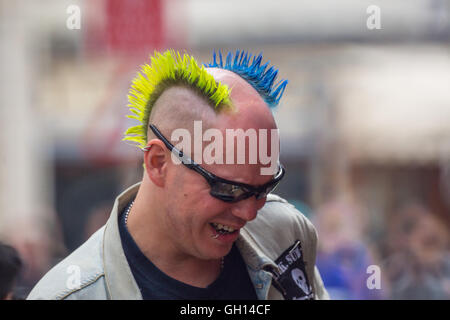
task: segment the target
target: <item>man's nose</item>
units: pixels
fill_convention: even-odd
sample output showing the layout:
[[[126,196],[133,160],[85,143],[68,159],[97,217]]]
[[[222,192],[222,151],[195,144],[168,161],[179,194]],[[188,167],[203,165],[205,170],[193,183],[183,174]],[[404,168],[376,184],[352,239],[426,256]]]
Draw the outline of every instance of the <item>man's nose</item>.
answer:
[[[264,206],[266,199],[267,198],[264,198],[257,200],[255,196],[236,202],[233,206],[231,211],[233,215],[242,219],[248,222],[256,218],[257,213],[259,209],[260,209]]]

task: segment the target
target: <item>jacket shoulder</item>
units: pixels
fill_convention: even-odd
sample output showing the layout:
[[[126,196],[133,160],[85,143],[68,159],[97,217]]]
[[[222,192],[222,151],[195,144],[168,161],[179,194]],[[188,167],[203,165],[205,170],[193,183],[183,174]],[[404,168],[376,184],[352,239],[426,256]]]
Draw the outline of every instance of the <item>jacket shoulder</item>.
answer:
[[[297,240],[299,240],[306,259],[314,263],[315,259],[317,243],[317,232],[310,220],[286,200],[276,195],[269,194],[263,208],[259,210],[256,219],[248,223],[245,228],[254,239],[266,253],[268,257],[275,260],[276,258]]]
[[[104,270],[102,261],[103,251],[102,246],[103,242],[104,226],[96,232],[83,244],[72,253],[46,273],[42,279],[35,286],[27,297],[28,300],[42,299],[47,300],[80,299],[107,299],[107,294],[104,276]]]
[[[286,200],[276,195],[269,194],[265,206],[258,211],[257,218],[250,222],[245,226],[248,236],[252,238],[254,243],[266,256],[274,261],[298,240],[300,241],[300,246],[307,274],[311,284],[316,299],[329,299],[329,296],[323,284],[319,271],[315,265],[318,239],[317,232],[311,221]]]

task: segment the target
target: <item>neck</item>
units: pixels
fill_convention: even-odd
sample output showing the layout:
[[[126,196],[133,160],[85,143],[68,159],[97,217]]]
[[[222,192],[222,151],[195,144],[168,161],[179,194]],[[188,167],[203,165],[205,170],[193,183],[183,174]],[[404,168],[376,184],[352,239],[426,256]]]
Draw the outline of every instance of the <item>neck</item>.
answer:
[[[142,183],[140,187],[133,205],[129,213],[127,224],[128,230],[139,248],[148,259],[163,272],[169,276],[177,280],[196,287],[205,287],[212,283],[219,275],[221,271],[221,260],[204,260],[185,252],[176,246],[165,231],[164,224],[159,218],[158,212],[164,212],[164,210],[160,205],[162,201],[153,198],[151,195],[156,193],[148,190],[148,185]]]

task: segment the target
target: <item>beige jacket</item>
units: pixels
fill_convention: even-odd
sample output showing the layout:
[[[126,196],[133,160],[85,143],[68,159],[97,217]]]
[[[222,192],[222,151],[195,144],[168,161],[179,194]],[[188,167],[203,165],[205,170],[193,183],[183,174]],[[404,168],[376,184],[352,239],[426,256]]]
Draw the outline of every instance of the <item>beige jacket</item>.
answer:
[[[118,215],[136,194],[140,185],[139,183],[127,189],[116,198],[110,217],[105,225],[95,233],[82,245],[48,272],[33,289],[27,299],[143,299],[132,274],[123,251],[119,233]],[[275,287],[273,270],[278,270],[278,266],[274,261],[298,239],[301,243],[306,270],[306,275],[309,279],[311,294],[315,299],[330,299],[315,264],[317,243],[317,233],[310,221],[285,200],[275,195],[269,195],[266,204],[258,213],[257,218],[250,222],[242,229],[236,243],[244,260],[259,299],[284,299],[279,290]]]

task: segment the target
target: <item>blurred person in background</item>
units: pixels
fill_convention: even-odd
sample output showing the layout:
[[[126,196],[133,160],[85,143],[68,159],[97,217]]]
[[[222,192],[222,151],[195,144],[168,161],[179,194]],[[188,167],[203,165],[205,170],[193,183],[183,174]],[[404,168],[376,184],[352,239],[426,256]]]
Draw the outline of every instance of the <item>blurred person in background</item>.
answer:
[[[382,269],[387,271],[390,284],[391,299],[450,299],[450,262],[448,229],[442,222],[426,208],[419,204],[409,203],[397,212],[389,225],[387,243],[388,256]]]
[[[84,239],[88,239],[93,234],[100,228],[104,225],[107,220],[108,220],[111,208],[110,208],[109,204],[103,203],[92,209],[88,216],[86,224],[84,228]]]
[[[344,300],[353,299],[379,299],[384,298],[383,291],[374,288],[369,289],[367,285],[367,280],[370,275],[367,273],[368,267],[375,263],[375,255],[370,248],[364,241],[364,233],[366,229],[366,222],[365,209],[348,195],[340,194],[339,196],[331,197],[330,200],[318,207],[314,220],[321,238],[320,238],[317,262],[317,266],[321,271],[324,283],[332,299]],[[382,290],[385,285],[381,285]]]
[[[9,243],[18,253],[25,268],[23,268],[18,286],[20,290],[20,296],[26,296],[37,282],[48,269],[52,265],[61,260],[61,257],[67,255],[67,251],[63,243],[62,231],[58,219],[49,223],[45,229],[47,233],[39,232],[36,227],[34,230],[30,223],[17,223],[14,228],[19,228],[20,232],[15,229],[11,228],[11,232],[4,236],[5,242]]]
[[[8,245],[4,244],[0,242],[0,300],[8,300],[19,299],[15,293],[15,289],[22,267],[22,261],[17,251],[12,247]]]
[[[205,68],[199,66],[193,57],[170,50],[151,57],[151,65],[144,65],[133,83],[129,98],[132,117],[142,123],[125,131],[125,140],[136,142],[144,153],[144,172],[142,182],[132,186],[119,195],[107,223],[86,242],[44,276],[31,292],[27,299],[288,299],[297,300],[329,298],[315,264],[317,241],[317,233],[310,221],[285,200],[271,193],[284,176],[285,169],[279,162],[278,137],[272,131],[277,129],[270,107],[276,106],[284,91],[287,81],[274,82],[278,72],[275,68],[262,63],[262,55],[256,56],[243,52],[229,53],[224,64],[221,53]],[[190,143],[178,151],[171,141],[175,129],[185,129],[192,136],[194,121],[199,121],[221,135],[227,130],[270,130],[266,141],[258,138],[259,146],[276,158],[274,162],[263,163],[260,156],[256,163],[228,164],[228,152],[235,150],[225,150],[227,162],[197,164],[192,161],[204,155],[189,151]],[[215,150],[216,155],[228,146],[224,143]],[[265,175],[261,169],[269,169]]]

